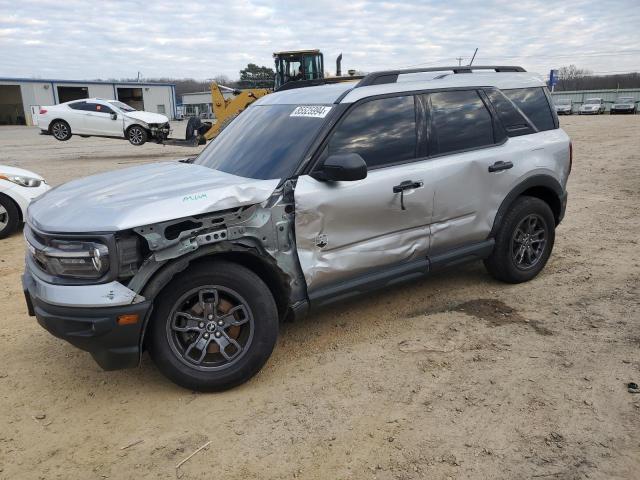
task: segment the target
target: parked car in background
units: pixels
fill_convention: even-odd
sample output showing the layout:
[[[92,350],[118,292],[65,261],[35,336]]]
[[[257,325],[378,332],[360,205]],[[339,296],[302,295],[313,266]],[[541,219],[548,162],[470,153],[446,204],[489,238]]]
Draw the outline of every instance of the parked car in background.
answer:
[[[579,115],[586,114],[604,114],[606,109],[605,101],[601,98],[590,98],[585,101],[579,110]]]
[[[160,143],[167,138],[170,132],[169,118],[164,115],[150,112],[138,111],[121,101],[96,98],[77,100],[51,106],[41,106],[38,117],[38,123],[43,133],[53,135],[57,140],[64,141],[69,140],[74,133],[83,136],[97,136],[128,139],[132,145],[139,146],[150,140]]]
[[[558,115],[572,115],[572,99],[558,99],[554,101],[554,106],[556,111]]]
[[[218,390],[230,388],[251,378],[266,363],[276,343],[279,321],[303,317],[310,309],[376,289],[383,289],[465,261],[482,260],[491,276],[511,284],[531,280],[542,271],[553,250],[556,228],[564,216],[572,151],[569,137],[560,127],[543,79],[518,67],[498,67],[495,72],[461,74],[445,67],[435,79],[405,82],[398,78],[415,70],[371,73],[359,81],[285,90],[262,97],[237,117],[191,163],[161,162],[100,174],[60,186],[30,206],[24,235],[29,245],[23,282],[29,314],[53,334],[89,352],[104,369],[136,367],[146,347],[159,369],[171,380],[191,390]]]
[[[620,114],[618,113],[627,114],[635,114],[637,111],[637,103],[633,97],[618,97],[612,105],[610,110],[610,114]]]
[[[50,188],[42,177],[30,171],[8,166],[0,165],[0,239],[5,238],[14,232],[25,221],[27,208],[31,201],[45,192]]]

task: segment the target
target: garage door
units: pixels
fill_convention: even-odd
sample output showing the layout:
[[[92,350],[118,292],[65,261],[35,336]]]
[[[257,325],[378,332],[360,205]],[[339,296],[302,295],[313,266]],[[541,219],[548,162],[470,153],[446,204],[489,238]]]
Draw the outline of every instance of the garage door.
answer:
[[[21,92],[19,85],[0,85],[0,125],[26,125],[25,116]]]

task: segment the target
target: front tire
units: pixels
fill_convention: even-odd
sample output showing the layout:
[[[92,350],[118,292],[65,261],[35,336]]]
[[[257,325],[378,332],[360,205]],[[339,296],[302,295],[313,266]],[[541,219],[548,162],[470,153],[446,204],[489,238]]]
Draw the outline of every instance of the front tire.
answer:
[[[50,127],[50,132],[57,140],[62,141],[66,141],[70,139],[72,135],[72,133],[69,125],[66,121],[62,120],[55,120]]]
[[[148,137],[148,133],[146,129],[139,125],[132,125],[127,131],[127,138],[133,146],[140,146],[147,142]]]
[[[555,237],[555,219],[550,207],[547,203],[537,198],[528,196],[520,196],[514,203],[505,216],[495,238],[495,245],[491,256],[484,260],[485,267],[494,278],[507,283],[519,283],[531,280],[543,269],[547,262],[553,248]]]
[[[208,261],[188,269],[172,280],[157,298],[150,324],[150,331],[147,341],[151,356],[162,373],[178,385],[192,390],[205,391],[219,391],[231,388],[247,381],[261,369],[273,351],[277,338],[279,322],[275,301],[268,287],[255,273],[240,265],[224,261]]]
[[[0,239],[4,239],[16,231],[20,222],[20,217],[18,207],[9,197],[0,194]]]

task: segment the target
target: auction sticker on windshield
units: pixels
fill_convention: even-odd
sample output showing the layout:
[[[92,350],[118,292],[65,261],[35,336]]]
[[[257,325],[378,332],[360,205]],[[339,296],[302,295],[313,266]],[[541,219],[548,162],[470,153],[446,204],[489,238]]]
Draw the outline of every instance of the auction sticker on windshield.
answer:
[[[332,107],[326,106],[317,105],[315,106],[312,105],[308,106],[297,106],[294,110],[290,115],[290,117],[303,117],[324,118],[328,114]]]

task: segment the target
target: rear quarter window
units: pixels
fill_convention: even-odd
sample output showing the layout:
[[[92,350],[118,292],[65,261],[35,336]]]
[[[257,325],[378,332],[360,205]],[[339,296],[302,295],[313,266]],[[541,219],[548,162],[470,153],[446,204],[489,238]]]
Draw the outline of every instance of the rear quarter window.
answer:
[[[493,106],[505,131],[509,137],[524,135],[535,133],[535,130],[507,97],[501,91],[494,89],[486,89],[485,93]]]
[[[529,118],[539,131],[544,131],[556,128],[553,114],[548,100],[543,87],[534,87],[532,88],[525,88],[502,90],[505,95]]]

